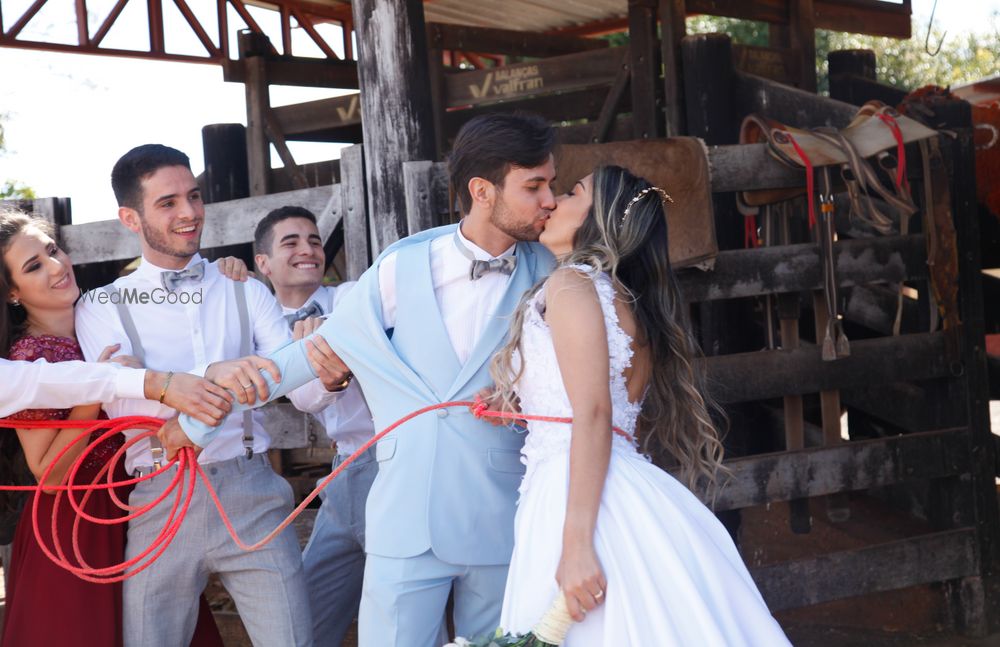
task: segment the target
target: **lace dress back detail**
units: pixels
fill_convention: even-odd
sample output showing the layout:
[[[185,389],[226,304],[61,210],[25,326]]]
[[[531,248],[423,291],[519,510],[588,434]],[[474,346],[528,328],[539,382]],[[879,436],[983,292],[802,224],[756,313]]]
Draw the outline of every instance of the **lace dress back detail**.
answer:
[[[522,356],[527,358],[522,374],[515,387],[523,411],[546,416],[572,417],[573,413],[561,376],[549,327],[544,318],[547,283],[527,302],[523,325],[520,353],[516,350],[512,359],[515,371],[521,366]],[[584,265],[570,266],[584,274],[593,281],[605,319],[609,354],[609,382],[612,406],[612,424],[634,437],[642,402],[630,402],[624,373],[631,365],[633,353],[631,337],[621,328],[614,302],[615,290],[609,275]],[[572,428],[569,424],[531,421],[522,451],[522,461],[528,467],[519,491],[525,492],[536,464],[553,455],[568,453]],[[636,453],[636,444],[614,433],[612,444],[614,450]]]

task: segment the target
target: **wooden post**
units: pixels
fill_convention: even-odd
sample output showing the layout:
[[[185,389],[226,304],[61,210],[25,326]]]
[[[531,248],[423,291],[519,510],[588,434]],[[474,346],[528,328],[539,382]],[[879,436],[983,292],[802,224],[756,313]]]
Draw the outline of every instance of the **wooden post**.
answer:
[[[249,197],[249,180],[247,162],[247,139],[246,128],[241,124],[212,124],[202,127],[203,153],[205,168],[202,190],[203,198],[206,203],[211,203]]]
[[[638,139],[657,138],[662,120],[658,113],[660,105],[657,89],[659,73],[659,66],[656,27],[656,0],[628,0],[628,17],[630,45],[632,110],[634,137]]]
[[[831,51],[828,55],[829,88],[831,97],[855,105],[860,105],[869,98],[856,95],[851,82],[854,78],[865,79],[872,81],[877,81],[876,64],[876,56],[874,51],[862,49]]]
[[[270,44],[266,36],[251,32],[241,32],[239,36],[240,55],[246,68],[245,86],[247,109],[247,155],[250,190],[250,196],[264,195],[268,193],[268,183],[270,171],[270,146],[266,132],[266,113],[270,105],[268,80],[266,74],[266,55],[270,48]]]
[[[661,36],[661,55],[663,66],[663,85],[664,91],[663,100],[665,129],[664,134],[668,137],[677,137],[685,132],[683,96],[683,69],[681,63],[681,42],[686,34],[686,0],[659,0],[659,12]]]
[[[352,4],[358,51],[358,67],[362,103],[365,168],[373,248],[375,254],[407,233],[402,167],[402,162],[432,159],[435,152],[435,140],[433,114],[429,90],[430,80],[423,5],[420,0],[355,0]]]
[[[815,32],[816,26],[814,4],[813,0],[790,0],[789,6],[791,46],[800,52],[801,74],[800,89],[811,92],[817,92]]]
[[[340,164],[342,195],[344,214],[344,245],[346,256],[346,271],[348,280],[357,280],[371,263],[368,212],[366,208],[366,197],[364,159],[363,145],[355,145],[342,150]]]

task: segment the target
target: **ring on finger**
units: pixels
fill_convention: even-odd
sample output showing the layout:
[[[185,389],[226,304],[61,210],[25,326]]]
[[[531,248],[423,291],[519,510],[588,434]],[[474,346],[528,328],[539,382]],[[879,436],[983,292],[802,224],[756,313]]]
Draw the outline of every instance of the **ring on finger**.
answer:
[[[599,590],[593,597],[598,600],[602,598],[604,594],[604,590]]]
[[[241,382],[241,387],[244,389],[250,389],[252,386],[252,384],[242,384]]]

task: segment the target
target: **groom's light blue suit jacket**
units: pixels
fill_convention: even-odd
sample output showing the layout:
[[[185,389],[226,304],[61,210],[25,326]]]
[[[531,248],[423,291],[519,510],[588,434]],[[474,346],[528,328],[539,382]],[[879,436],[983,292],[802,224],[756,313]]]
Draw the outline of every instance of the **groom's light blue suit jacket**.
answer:
[[[438,306],[431,275],[430,243],[439,236],[453,236],[456,224],[415,234],[387,248],[318,330],[351,369],[363,388],[379,431],[414,410],[441,402],[472,399],[478,391],[490,385],[489,362],[506,338],[513,313],[523,293],[552,271],[552,255],[537,243],[517,243],[518,261],[498,306],[464,365],[456,357]],[[380,469],[369,496],[366,511],[366,553],[403,559],[431,550],[444,562],[472,565],[508,564],[513,548],[513,520],[518,486],[524,470],[519,458],[523,437],[506,427],[497,427],[473,418],[465,407],[428,413],[411,420],[379,442],[375,451]],[[271,355],[281,371],[282,382],[270,391],[272,400],[315,378],[300,341],[284,347]],[[395,327],[390,333],[384,327],[377,268],[386,255],[395,252],[397,256],[397,309]],[[211,440],[214,430],[184,415],[180,422],[190,438],[202,447]]]

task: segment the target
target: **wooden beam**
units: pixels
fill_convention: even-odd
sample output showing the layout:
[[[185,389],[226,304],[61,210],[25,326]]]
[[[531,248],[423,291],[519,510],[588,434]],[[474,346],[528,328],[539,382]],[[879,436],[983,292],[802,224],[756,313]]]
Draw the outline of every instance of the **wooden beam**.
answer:
[[[819,29],[887,37],[905,40],[912,38],[912,18],[909,3],[897,4],[882,1],[872,2],[854,2],[850,0],[814,0],[815,26]]]
[[[657,0],[629,0],[628,5],[629,27],[629,58],[631,73],[632,116],[635,139],[650,139],[658,136],[662,120],[658,112],[661,104],[658,100],[658,92],[660,69],[657,36]]]
[[[762,47],[746,45],[733,45],[734,66],[742,72],[770,79],[787,85],[796,84],[801,80],[803,60],[796,50],[785,48]]]
[[[279,85],[341,89],[359,89],[357,65],[356,61],[280,56],[266,56],[264,66],[271,83]],[[245,59],[223,61],[223,80],[229,82],[246,82],[248,75]]]
[[[851,341],[851,356],[833,361],[822,361],[819,347],[812,346],[789,350],[770,350],[708,357],[700,360],[709,378],[709,389],[720,402],[727,403],[755,401],[791,395],[910,380],[916,381],[951,375],[952,366],[945,344],[945,333],[938,332]]]
[[[854,117],[858,107],[752,75],[736,72],[733,92],[739,111],[743,114],[758,112],[765,114],[770,118],[789,125],[801,128],[824,126],[839,128],[846,127]]]
[[[368,212],[373,215],[371,226],[373,252],[377,253],[404,235],[407,231],[402,170],[402,162],[433,159],[436,150],[432,104],[429,94],[430,79],[423,7],[421,0],[355,0],[352,4],[359,56],[358,69],[361,85],[366,183],[368,194]]]
[[[704,302],[723,299],[743,298],[768,294],[810,291],[823,288],[820,252],[814,243],[719,251],[712,271],[686,269],[678,272],[678,280],[685,299],[689,302]],[[838,285],[845,287],[880,281],[895,282],[927,278],[926,245],[923,234],[872,239],[844,240],[833,243]]]
[[[441,23],[428,23],[428,48],[442,50],[459,50],[472,52],[544,58],[592,50],[607,49],[608,41],[602,39],[582,38],[572,36],[478,27]]]
[[[727,460],[725,464],[732,472],[731,477],[719,491],[712,503],[712,509],[718,511],[760,506],[779,501],[786,501],[882,487],[899,483],[941,478],[968,473],[972,465],[968,431],[965,427],[818,447]]]
[[[661,49],[661,57],[663,69],[663,88],[664,132],[667,137],[677,137],[685,132],[683,96],[683,71],[681,63],[681,43],[686,34],[686,0],[660,0],[658,11],[660,23]]]
[[[433,204],[434,194],[430,169],[433,163],[427,160],[406,162],[403,165],[403,173],[408,231],[409,235],[434,227],[438,220],[439,209]]]
[[[978,573],[980,566],[975,544],[975,535],[973,529],[959,529],[910,538],[849,551],[828,554],[818,557],[751,568],[751,573],[770,609],[776,611],[923,584],[957,579]]]
[[[814,0],[789,0],[789,16],[791,47],[798,54],[800,75],[796,84],[799,88],[811,93],[815,93],[817,88],[816,67],[815,60],[816,56],[815,35],[816,26],[814,6]]]
[[[485,70],[479,70],[446,75],[445,80],[446,103],[450,106],[473,106],[526,97],[539,94],[582,89],[610,85],[618,72],[620,60],[624,50],[619,47],[556,57],[527,63],[523,63]]]
[[[591,141],[595,143],[606,142],[612,127],[616,121],[626,89],[629,85],[631,77],[630,55],[626,54],[614,82],[608,92],[597,119],[593,125],[593,133]],[[633,125],[636,120],[632,119]]]
[[[273,209],[288,205],[301,205],[316,214],[321,231],[332,231],[339,219],[335,214],[334,186],[319,187],[214,203],[206,205],[206,215],[201,247],[206,250],[222,246],[252,242],[254,230],[258,221]],[[118,220],[109,220],[76,225],[63,226],[60,230],[64,248],[73,256],[74,264],[82,264],[131,259],[141,255],[137,237],[126,234]]]
[[[319,131],[361,124],[361,100],[358,93],[272,108],[272,112],[277,123],[286,137]]]
[[[266,74],[265,58],[258,56],[252,56],[244,60],[247,72],[245,87],[247,114],[247,156],[250,190],[250,196],[258,196],[267,194],[270,167],[270,146],[266,132],[266,113],[270,106],[269,91],[269,80]]]
[[[355,145],[341,151],[341,162],[340,166],[344,220],[344,228],[347,280],[357,280],[372,262],[367,203],[367,192],[365,184],[364,154],[362,145]]]

